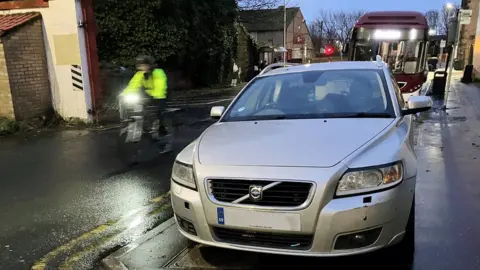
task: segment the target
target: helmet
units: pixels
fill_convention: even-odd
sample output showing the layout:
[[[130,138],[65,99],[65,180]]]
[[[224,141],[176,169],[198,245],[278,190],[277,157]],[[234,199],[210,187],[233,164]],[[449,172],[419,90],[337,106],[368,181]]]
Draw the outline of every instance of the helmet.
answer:
[[[145,64],[148,65],[153,65],[154,63],[154,62],[153,58],[147,55],[141,55],[136,58],[136,64],[139,65]]]

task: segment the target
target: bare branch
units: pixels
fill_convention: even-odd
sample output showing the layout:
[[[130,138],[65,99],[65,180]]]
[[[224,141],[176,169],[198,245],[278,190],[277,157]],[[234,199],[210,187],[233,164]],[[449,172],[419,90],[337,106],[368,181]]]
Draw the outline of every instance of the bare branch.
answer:
[[[311,23],[309,27],[316,51],[318,52],[323,45],[328,44],[336,45],[338,41],[342,46],[346,41],[353,26],[364,12],[365,11],[329,11],[321,10],[316,20]]]
[[[459,8],[459,6],[458,5],[454,5],[453,8],[449,9],[445,6],[444,6],[440,12],[440,17],[438,33],[443,35],[447,35],[448,34],[449,20],[450,17],[455,16],[456,13]]]
[[[425,15],[426,18],[430,29],[433,29],[438,30],[439,25],[440,21],[440,12],[437,10],[430,10],[426,12]]]
[[[243,10],[253,10],[266,9],[278,7],[279,1],[280,0],[237,0],[239,8]]]

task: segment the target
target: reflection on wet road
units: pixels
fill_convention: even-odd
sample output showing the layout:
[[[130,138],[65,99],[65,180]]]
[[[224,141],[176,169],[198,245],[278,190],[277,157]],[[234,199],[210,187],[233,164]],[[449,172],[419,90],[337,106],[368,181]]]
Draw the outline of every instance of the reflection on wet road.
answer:
[[[42,269],[48,263],[54,262],[55,267],[62,265],[65,269],[78,263],[84,267],[91,267],[92,260],[82,260],[85,256],[106,251],[110,248],[128,243],[137,236],[171,216],[168,197],[160,197],[169,191],[169,179],[173,155],[160,158],[150,163],[142,164],[130,169],[123,166],[117,156],[116,146],[117,130],[100,132],[80,131],[47,132],[23,137],[2,138],[0,142],[0,157],[1,171],[0,184],[0,269],[28,269],[35,263],[36,269]],[[196,126],[181,128],[176,148],[180,149],[197,136],[209,124],[200,124]]]

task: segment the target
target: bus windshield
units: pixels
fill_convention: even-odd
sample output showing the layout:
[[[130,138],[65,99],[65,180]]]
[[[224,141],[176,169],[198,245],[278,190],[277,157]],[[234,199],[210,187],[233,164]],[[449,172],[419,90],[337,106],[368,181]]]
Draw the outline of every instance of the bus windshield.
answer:
[[[425,42],[421,40],[402,40],[388,41],[358,40],[355,45],[354,60],[357,61],[374,61],[376,55],[380,55],[382,57],[383,61],[387,63],[393,73],[412,74],[423,72],[425,59]]]

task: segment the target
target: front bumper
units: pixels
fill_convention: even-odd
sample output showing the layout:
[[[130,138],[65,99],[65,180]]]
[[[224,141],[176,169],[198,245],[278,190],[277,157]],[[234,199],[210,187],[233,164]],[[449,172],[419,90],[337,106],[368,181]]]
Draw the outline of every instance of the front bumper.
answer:
[[[291,211],[265,210],[249,210],[257,212],[264,211],[290,214],[295,213],[300,215],[301,225],[299,230],[293,231],[274,231],[278,234],[311,236],[311,245],[303,249],[270,247],[256,243],[237,243],[218,238],[215,228],[252,231],[251,228],[232,225],[222,225],[212,221],[210,213],[215,212],[220,206],[201,196],[199,192],[183,187],[172,181],[171,186],[171,199],[177,222],[187,221],[194,230],[188,229],[179,225],[180,232],[186,237],[196,242],[216,247],[248,251],[287,255],[314,256],[337,256],[359,254],[373,251],[397,243],[402,240],[410,211],[415,188],[415,178],[405,180],[399,185],[392,189],[372,194],[344,198],[332,199],[320,209],[314,202],[318,202],[315,198],[308,207],[302,210]],[[342,236],[375,230],[379,232],[371,244],[358,248],[336,248],[337,241]],[[254,233],[272,233],[271,229],[260,229],[256,228]],[[230,208],[239,208],[228,206],[221,206],[226,212]],[[312,209],[318,213],[312,216]],[[324,195],[316,192],[316,197]]]

